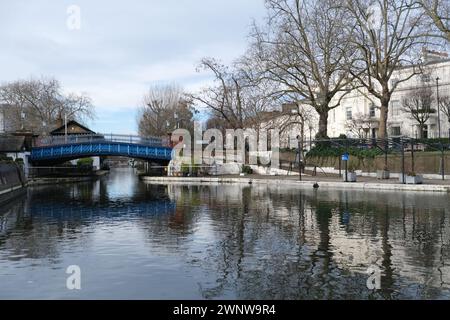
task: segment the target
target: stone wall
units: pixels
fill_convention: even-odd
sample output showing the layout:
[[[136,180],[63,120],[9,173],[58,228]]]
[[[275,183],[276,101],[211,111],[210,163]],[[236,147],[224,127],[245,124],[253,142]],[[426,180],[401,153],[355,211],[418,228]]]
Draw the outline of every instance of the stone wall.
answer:
[[[414,152],[414,172],[422,174],[441,174],[441,153],[437,152]],[[364,159],[359,159],[355,157],[351,156],[349,161],[359,170],[370,173],[384,168],[385,161],[384,156],[378,156],[372,159],[368,158]],[[307,166],[316,166],[326,168],[331,168],[338,169],[340,158],[336,157],[311,157],[307,159]],[[402,159],[400,154],[396,154],[394,155],[388,155],[388,169],[392,172],[402,172]],[[412,157],[410,152],[405,152],[405,171],[412,171],[411,161]],[[450,152],[444,155],[444,163],[446,174],[450,174]],[[342,162],[342,168],[345,166]]]
[[[11,163],[0,163],[0,205],[10,200],[25,190],[26,182],[23,172],[22,168],[15,164]]]
[[[25,178],[23,172],[23,171],[18,165],[14,164],[4,164],[0,163],[0,191],[21,185],[25,185]]]

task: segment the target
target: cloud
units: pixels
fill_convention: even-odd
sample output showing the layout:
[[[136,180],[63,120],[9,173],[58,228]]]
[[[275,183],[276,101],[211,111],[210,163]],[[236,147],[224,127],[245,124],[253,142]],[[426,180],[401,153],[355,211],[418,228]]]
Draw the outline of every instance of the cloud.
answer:
[[[207,84],[210,78],[207,74],[195,72],[196,67],[202,57],[211,56],[229,63],[245,51],[247,35],[252,18],[259,19],[264,15],[264,0],[177,0],[91,1],[87,0],[67,1],[38,0],[33,2],[18,0],[14,1],[2,1],[0,5],[0,39],[2,46],[0,53],[0,82],[12,81],[17,79],[43,75],[52,76],[60,80],[65,89],[89,94],[100,112],[112,112],[135,109],[149,86],[156,83],[176,83],[190,90],[197,90]],[[67,7],[74,4],[81,8],[81,28],[78,32],[67,29]]]

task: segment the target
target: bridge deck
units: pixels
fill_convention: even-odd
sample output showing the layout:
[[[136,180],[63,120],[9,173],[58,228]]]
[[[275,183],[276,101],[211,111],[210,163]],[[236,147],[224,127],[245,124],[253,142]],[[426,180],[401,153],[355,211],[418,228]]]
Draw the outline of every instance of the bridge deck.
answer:
[[[145,138],[134,136],[99,135],[93,136],[81,136],[53,137],[45,139],[40,139],[32,149],[31,153],[30,160],[34,162],[45,161],[54,161],[58,160],[65,161],[78,158],[98,156],[122,156],[147,160],[152,161],[170,161],[172,157],[172,148],[166,146],[164,140],[155,138]]]

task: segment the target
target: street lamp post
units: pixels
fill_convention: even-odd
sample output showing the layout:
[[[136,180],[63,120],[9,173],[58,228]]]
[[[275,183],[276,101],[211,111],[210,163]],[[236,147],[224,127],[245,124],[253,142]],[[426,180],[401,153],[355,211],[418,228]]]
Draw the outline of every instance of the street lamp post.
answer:
[[[298,136],[298,155],[299,173],[299,180],[302,181],[302,147],[302,141],[303,137],[302,136]]]
[[[440,111],[440,104],[439,87],[439,82],[440,78],[438,77],[436,78],[437,94],[437,102],[438,120],[438,134],[439,140],[441,137],[441,128]]]
[[[309,129],[309,150],[313,149],[312,148],[312,132],[313,128],[310,124]]]
[[[67,123],[67,114],[64,115],[64,119],[65,135],[65,143],[67,143],[68,130]]]

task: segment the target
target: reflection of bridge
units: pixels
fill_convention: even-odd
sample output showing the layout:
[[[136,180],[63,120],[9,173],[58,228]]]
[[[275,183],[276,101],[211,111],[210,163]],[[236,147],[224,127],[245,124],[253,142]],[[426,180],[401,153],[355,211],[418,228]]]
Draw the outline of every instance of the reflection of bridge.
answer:
[[[140,159],[155,162],[168,163],[171,159],[172,148],[169,147],[168,141],[158,138],[145,138],[137,136],[114,135],[110,134],[108,135],[96,134],[94,135],[76,135],[42,138],[37,141],[32,149],[30,159],[33,163],[46,162],[62,162],[86,157],[105,156],[121,156]]]
[[[174,214],[176,210],[176,203],[168,200],[160,200],[156,201],[152,201],[132,203],[127,203],[126,205],[113,207],[109,206],[102,207],[101,203],[97,206],[82,207],[80,206],[73,206],[62,203],[55,203],[53,202],[49,204],[39,203],[32,204],[29,208],[30,212],[33,216],[48,217],[55,217],[59,218],[64,217],[92,217],[97,219],[100,217],[108,217],[117,218],[121,216],[132,217],[143,217]]]

